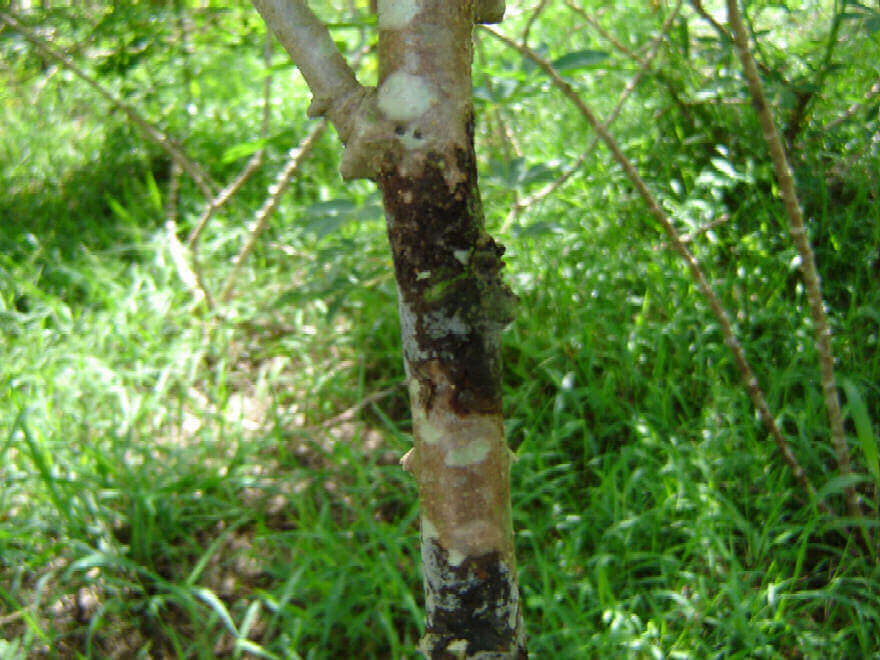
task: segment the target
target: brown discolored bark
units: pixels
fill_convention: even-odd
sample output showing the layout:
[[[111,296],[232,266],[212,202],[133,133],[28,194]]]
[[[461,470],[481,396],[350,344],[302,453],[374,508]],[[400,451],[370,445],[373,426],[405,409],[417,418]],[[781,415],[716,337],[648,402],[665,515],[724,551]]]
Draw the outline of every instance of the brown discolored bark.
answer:
[[[525,658],[526,652],[514,555],[509,486],[512,455],[505,441],[502,413],[500,342],[502,330],[512,319],[516,298],[501,278],[503,248],[485,232],[474,150],[471,66],[473,23],[500,19],[504,4],[496,0],[377,0],[379,39],[379,79],[377,89],[361,87],[330,47],[331,40],[303,0],[253,0],[301,69],[315,96],[309,113],[328,117],[346,145],[340,169],[344,177],[374,179],[382,193],[398,291],[403,350],[412,408],[414,447],[401,462],[417,479],[421,508],[421,548],[426,600],[426,633],[420,648],[430,658]]]

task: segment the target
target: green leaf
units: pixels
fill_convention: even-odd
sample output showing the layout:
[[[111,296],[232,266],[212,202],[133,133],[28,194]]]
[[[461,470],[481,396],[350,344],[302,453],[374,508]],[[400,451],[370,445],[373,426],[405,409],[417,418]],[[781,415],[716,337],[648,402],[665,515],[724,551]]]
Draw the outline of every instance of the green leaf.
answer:
[[[354,220],[357,207],[355,203],[349,199],[342,198],[313,204],[304,211],[304,219],[312,219],[305,227],[305,232],[314,234],[318,241],[337,231],[346,224]]]
[[[152,172],[147,172],[146,179],[146,185],[148,194],[153,205],[157,212],[161,213],[163,212],[162,197]]]
[[[333,200],[318,202],[307,207],[304,213],[305,217],[321,217],[329,215],[339,215],[351,213],[356,209],[356,205],[352,200],[345,198],[340,198]]]
[[[872,426],[868,411],[860,392],[853,382],[844,379],[841,384],[846,393],[850,413],[856,428],[857,434],[865,459],[867,467],[878,483],[880,483],[880,461],[878,461],[878,449],[876,440],[873,433]]]
[[[105,196],[105,200],[113,213],[120,219],[129,223],[134,223],[134,219],[131,213],[114,198],[109,195]]]
[[[820,500],[826,499],[830,496],[840,494],[850,487],[854,487],[869,480],[863,475],[853,473],[846,475],[837,475],[828,480],[818,492],[816,497]]]
[[[264,138],[259,140],[250,141],[237,144],[227,149],[222,156],[220,161],[224,164],[230,163],[253,154],[265,146],[267,141]]]
[[[592,67],[603,61],[609,57],[609,52],[590,49],[582,50],[568,53],[552,61],[553,68],[560,72],[568,72]]]
[[[544,183],[554,180],[558,175],[558,169],[549,167],[543,163],[539,163],[530,167],[519,177],[519,185],[524,186],[536,183]]]
[[[204,602],[217,614],[221,621],[227,629],[235,638],[239,637],[237,629],[225,605],[214,592],[206,588],[197,588],[193,590],[194,595]]]
[[[539,222],[533,223],[515,232],[518,239],[519,238],[531,238],[553,233],[562,233],[563,229],[557,223],[541,221]]]
[[[726,159],[719,158],[712,158],[711,161],[714,167],[719,171],[732,179],[741,179],[741,176]]]

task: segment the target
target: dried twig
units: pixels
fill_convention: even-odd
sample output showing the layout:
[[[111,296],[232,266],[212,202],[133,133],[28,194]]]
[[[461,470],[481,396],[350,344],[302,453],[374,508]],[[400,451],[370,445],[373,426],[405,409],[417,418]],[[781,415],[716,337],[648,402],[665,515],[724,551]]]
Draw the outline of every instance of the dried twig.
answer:
[[[195,305],[204,300],[209,309],[213,309],[214,302],[200,271],[192,267],[187,259],[186,249],[177,237],[177,226],[175,222],[169,219],[165,225],[168,248],[179,278],[193,293]]]
[[[725,343],[731,350],[744,385],[761,419],[796,478],[809,496],[824,513],[833,514],[825,502],[819,499],[811,482],[791,450],[769,409],[766,399],[742,346],[734,333],[730,317],[708,280],[700,264],[682,241],[672,222],[660,205],[632,163],[623,153],[618,144],[569,83],[561,77],[547,60],[528,47],[522,46],[493,28],[484,25],[485,29],[535,63],[550,77],[554,84],[574,104],[585,119],[593,128],[636,189],[651,213],[664,230],[672,247],[683,259],[700,291],[706,299],[721,328]]]
[[[281,197],[287,188],[293,176],[299,169],[305,158],[311,151],[326,128],[326,122],[322,119],[312,129],[303,141],[295,148],[289,152],[287,161],[277,176],[274,183],[269,187],[269,195],[255,215],[254,223],[246,242],[238,254],[222,288],[219,299],[222,303],[229,300],[235,280],[243,264],[253,250],[260,235],[266,227],[269,219],[279,203]]]
[[[733,37],[722,24],[715,19],[713,15],[706,10],[701,0],[690,0],[691,5],[699,15],[711,25],[719,35],[722,41],[729,43],[733,43]]]
[[[698,237],[716,227],[725,223],[730,219],[729,215],[725,213],[718,217],[711,220],[705,224],[698,227],[690,233],[686,234],[680,235],[680,241],[685,244],[692,242]],[[663,249],[672,247],[669,243],[665,243],[662,245]]]
[[[352,421],[363,408],[386,398],[405,386],[406,382],[402,381],[390,388],[374,392],[368,395],[356,404],[342,412],[313,426],[305,427],[302,431],[315,431],[321,429],[332,428],[342,423]]]
[[[597,134],[590,142],[574,163],[565,170],[562,175],[531,195],[514,202],[501,231],[506,230],[515,221],[519,214],[535,204],[553,194],[578,172],[583,164],[596,147],[599,139]],[[626,101],[636,88],[652,65],[654,60],[659,52],[659,47],[682,4],[680,0],[664,22],[658,35],[652,42],[644,59],[634,56],[641,65],[639,70],[628,82],[611,112],[603,124],[606,129],[617,119]]]
[[[271,33],[267,30],[264,51],[264,61],[267,73],[264,84],[263,113],[262,117],[260,138],[263,143],[260,147],[252,156],[230,185],[225,188],[215,197],[209,200],[199,219],[187,238],[187,245],[191,252],[193,270],[204,293],[206,302],[209,308],[213,307],[212,300],[204,279],[199,256],[198,241],[203,230],[214,213],[228,202],[232,197],[257,170],[263,163],[265,152],[265,142],[268,136],[269,125],[271,114],[271,95],[272,77],[269,73],[271,61]]]
[[[185,154],[180,145],[170,138],[156,126],[147,120],[132,106],[114,95],[73,63],[70,58],[20,23],[17,19],[0,10],[0,20],[19,33],[36,47],[40,52],[66,68],[86,83],[112,105],[123,111],[130,120],[141,129],[149,139],[171,156],[193,180],[206,197],[210,198],[217,186],[201,166]]]
[[[880,95],[880,80],[877,80],[872,86],[865,96],[864,101],[851,104],[841,115],[824,126],[823,130],[823,134],[828,131],[833,129],[841,125],[860,111],[878,95]]]
[[[201,216],[187,238],[187,246],[192,250],[196,250],[198,241],[205,227],[215,212],[227,203],[262,164],[265,154],[265,145],[262,146],[255,152],[231,184],[214,197],[209,199]],[[261,140],[265,141],[268,135],[271,107],[271,94],[272,76],[268,74],[271,58],[271,33],[267,30],[264,57],[267,73],[264,84],[263,113],[261,127]]]
[[[537,7],[532,12],[529,17],[523,30],[520,42],[527,46],[531,30],[537,20],[548,4],[550,0],[540,0]]]
[[[581,7],[577,6],[570,0],[565,0],[565,5],[571,10],[586,20],[588,24],[594,28],[602,37],[616,48],[623,54],[641,64],[641,58],[633,51],[627,47],[603,27],[598,20]],[[672,13],[677,15],[677,9]]]
[[[816,347],[820,365],[822,390],[830,424],[832,442],[835,449],[839,471],[844,477],[851,474],[850,457],[845,434],[838,390],[835,379],[829,327],[813,250],[809,240],[795,186],[793,175],[779,134],[776,128],[750,48],[747,34],[736,0],[727,0],[728,13],[736,47],[761,125],[764,138],[770,154],[789,224],[789,232],[801,258],[800,266],[808,298],[810,311],[816,336]],[[854,516],[861,516],[861,508],[854,488],[850,486],[846,490],[849,513]]]

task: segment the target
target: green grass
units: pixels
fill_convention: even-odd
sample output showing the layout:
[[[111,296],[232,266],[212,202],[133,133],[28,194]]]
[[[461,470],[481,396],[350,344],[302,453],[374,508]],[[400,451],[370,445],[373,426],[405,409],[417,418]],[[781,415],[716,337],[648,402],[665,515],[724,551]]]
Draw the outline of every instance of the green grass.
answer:
[[[236,299],[219,315],[198,306],[176,272],[163,226],[168,160],[80,85],[56,73],[37,94],[42,72],[6,30],[0,37],[7,60],[0,89],[0,295],[0,656],[360,658],[414,657],[422,625],[416,487],[396,463],[411,443],[390,260],[373,186],[339,182],[337,139],[323,137],[239,278]],[[876,555],[877,486],[868,468],[880,418],[878,153],[871,143],[877,116],[823,135],[821,127],[857,98],[870,74],[855,66],[831,73],[795,164],[829,307],[857,481],[868,515],[862,520],[824,517],[809,503],[760,426],[712,315],[622,175],[600,149],[560,192],[528,210],[499,238],[507,246],[508,278],[520,298],[520,314],[505,336],[505,414],[514,450],[513,503],[522,594],[532,657],[872,657],[880,652],[880,570]],[[806,302],[755,119],[745,106],[706,105],[689,117],[660,80],[648,79],[615,125],[615,133],[684,232],[723,212],[731,218],[692,244],[735,319],[772,410],[816,487],[839,512],[845,509],[827,429]],[[221,75],[233,47],[241,78],[260,80],[259,25],[241,4],[206,16],[190,66],[202,72],[193,117],[175,100],[181,80],[179,56],[158,48],[124,71],[94,69],[107,85],[130,92],[145,115],[186,135],[187,148],[223,182],[243,163],[223,163],[224,152],[249,138],[259,121],[260,85]],[[491,75],[505,101],[480,101],[477,137],[489,229],[501,227],[514,198],[542,185],[514,175],[492,122],[503,115],[526,156],[524,166],[565,167],[591,135],[547,81],[483,35],[476,85]],[[265,168],[208,227],[200,245],[206,279],[217,290],[286,149],[305,133],[306,92],[287,67],[277,75],[278,104]],[[698,19],[688,13],[691,51],[684,60],[681,29],[662,55],[682,96],[695,100],[712,83],[735,96],[738,80],[722,76],[732,55],[703,39]],[[571,14],[550,8],[534,28],[532,44],[551,44],[549,56],[606,44],[569,29]],[[585,70],[575,78],[589,100],[605,113],[633,67],[616,53],[601,71]],[[659,19],[644,7],[606,18],[609,28],[644,44]],[[93,40],[106,47],[127,30],[151,30],[138,9],[131,21],[108,21]],[[180,204],[181,235],[201,213],[197,192],[185,183]],[[60,39],[85,38],[85,25],[60,10],[44,18],[61,26]],[[878,62],[876,37],[847,42],[845,55]],[[798,52],[809,58],[813,27],[803,21],[794,33]],[[783,75],[795,76],[797,66],[774,50],[769,57]],[[513,12],[504,29],[514,35],[527,17]],[[212,40],[216,28],[232,45]],[[863,548],[861,527],[875,548]]]

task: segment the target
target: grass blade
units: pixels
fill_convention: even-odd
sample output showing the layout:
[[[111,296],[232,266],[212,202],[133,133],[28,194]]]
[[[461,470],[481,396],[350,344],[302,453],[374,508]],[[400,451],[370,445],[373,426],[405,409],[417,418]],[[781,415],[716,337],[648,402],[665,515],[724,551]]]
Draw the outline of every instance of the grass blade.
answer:
[[[876,481],[880,484],[880,463],[878,463],[878,451],[876,439],[873,433],[871,422],[865,403],[858,389],[853,382],[844,379],[841,384],[846,393],[849,406],[849,410],[856,428],[857,434],[862,451],[864,455],[867,467]]]

